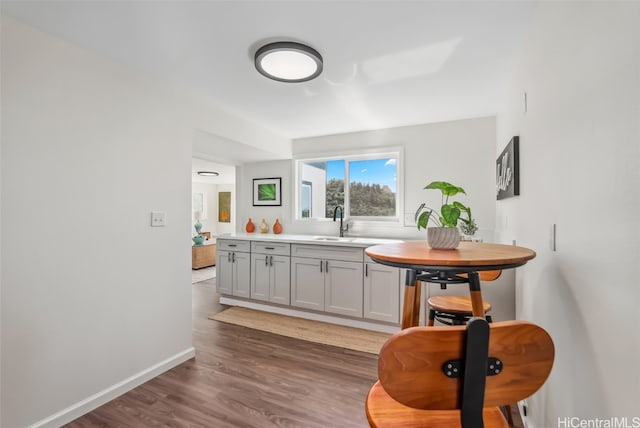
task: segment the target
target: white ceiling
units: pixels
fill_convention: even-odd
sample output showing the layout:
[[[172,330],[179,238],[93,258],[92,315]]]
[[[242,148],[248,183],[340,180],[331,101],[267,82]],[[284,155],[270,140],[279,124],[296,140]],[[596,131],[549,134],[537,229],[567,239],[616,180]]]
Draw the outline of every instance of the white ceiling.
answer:
[[[177,85],[196,91],[216,105],[262,125],[285,137],[297,138],[492,115],[496,112],[516,61],[533,5],[530,1],[268,1],[1,1],[2,12],[46,31]],[[303,41],[318,50],[324,58],[324,72],[312,82],[294,84],[272,81],[258,74],[253,65],[253,53],[264,43],[279,40]]]

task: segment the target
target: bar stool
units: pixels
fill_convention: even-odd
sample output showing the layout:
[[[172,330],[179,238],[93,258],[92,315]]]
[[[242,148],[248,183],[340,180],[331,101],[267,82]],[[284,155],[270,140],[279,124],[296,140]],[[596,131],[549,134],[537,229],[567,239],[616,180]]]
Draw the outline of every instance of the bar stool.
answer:
[[[433,327],[435,319],[443,324],[448,325],[465,325],[472,316],[472,306],[471,299],[466,296],[444,295],[430,297],[427,301],[429,309],[427,325]],[[493,281],[500,277],[502,270],[492,270],[490,271],[482,271],[478,272],[480,280],[485,281]],[[491,316],[486,314],[491,310],[491,304],[488,302],[483,302],[483,311],[488,322],[492,322]]]
[[[436,320],[441,323],[447,325],[465,325],[472,317],[472,305],[471,300],[468,296],[447,295],[431,296],[427,301],[429,308],[429,312],[427,326],[433,326]],[[502,272],[501,270],[492,270],[478,272],[480,280],[485,281],[493,281],[499,278]],[[513,426],[513,419],[511,413],[511,405],[507,404],[501,407],[503,412],[506,415],[509,426]],[[493,308],[489,302],[483,301],[483,310],[486,320],[491,324],[492,318],[488,313]]]
[[[465,326],[441,327],[415,327],[402,330],[391,337],[381,349],[378,364],[378,380],[371,389],[366,400],[366,413],[370,426],[375,428],[422,427],[473,428],[507,428],[507,422],[501,413],[499,406],[526,398],[538,390],[545,382],[552,368],[554,357],[553,341],[546,331],[537,325],[523,321],[507,321],[490,324],[482,318],[474,318]]]

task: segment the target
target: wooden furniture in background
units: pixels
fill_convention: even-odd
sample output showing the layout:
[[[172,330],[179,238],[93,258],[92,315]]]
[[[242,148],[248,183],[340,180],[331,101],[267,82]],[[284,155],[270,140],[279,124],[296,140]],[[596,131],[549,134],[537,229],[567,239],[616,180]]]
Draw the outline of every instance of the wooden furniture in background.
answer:
[[[483,318],[474,318],[465,326],[414,327],[397,332],[384,344],[380,352],[378,364],[378,380],[371,389],[366,400],[367,419],[372,427],[445,427],[449,428],[494,427],[506,428],[508,424],[498,406],[516,402],[532,395],[544,384],[550,373],[554,359],[554,344],[548,333],[537,325],[523,321],[506,321],[490,324]]]
[[[473,311],[471,299],[467,296],[445,295],[431,296],[427,301],[429,312],[427,325],[433,326],[435,320],[448,325],[464,325],[473,315]],[[502,270],[484,271],[479,272],[479,279],[482,281],[493,281],[500,277]],[[487,314],[491,309],[491,304],[485,300],[483,303],[483,312],[488,322],[492,322],[491,316]],[[465,274],[461,274],[460,277],[465,277]],[[445,284],[440,286],[446,287]]]
[[[427,323],[428,326],[433,326],[436,320],[445,325],[464,325],[472,318],[473,314],[472,302],[470,298],[466,296],[448,295],[437,295],[429,298],[427,301],[429,312]],[[478,273],[480,281],[493,281],[500,277],[502,272],[500,269],[493,271],[481,271]],[[485,317],[488,322],[492,322],[492,318],[488,313],[492,308],[489,302],[483,300],[483,309]],[[505,405],[505,413],[509,426],[513,426],[513,420],[511,416],[511,404]],[[466,277],[466,274],[460,274],[461,277]],[[447,285],[441,285],[443,288]]]
[[[216,265],[216,243],[206,243],[209,241],[205,241],[205,243],[201,245],[192,245],[192,269],[198,269],[202,268]]]
[[[417,326],[419,322],[421,281],[437,283],[468,283],[474,316],[484,318],[484,311],[478,271],[502,270],[521,266],[536,256],[535,252],[527,248],[507,245],[463,241],[456,250],[435,250],[429,247],[425,241],[411,241],[399,243],[377,245],[366,248],[365,253],[376,262],[386,265],[408,269],[405,287],[402,320],[402,328]]]

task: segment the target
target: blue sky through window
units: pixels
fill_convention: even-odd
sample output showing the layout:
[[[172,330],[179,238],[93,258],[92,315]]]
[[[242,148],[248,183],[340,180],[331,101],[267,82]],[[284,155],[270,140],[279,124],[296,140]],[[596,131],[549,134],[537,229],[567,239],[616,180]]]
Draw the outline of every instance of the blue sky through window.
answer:
[[[327,180],[336,179],[344,179],[345,165],[345,160],[336,160],[334,161],[327,161]]]
[[[387,186],[394,192],[396,192],[396,159],[391,158],[381,159],[350,161],[350,182],[356,182],[378,184],[382,186]],[[327,161],[327,177],[329,180],[333,178],[344,179],[344,160]]]

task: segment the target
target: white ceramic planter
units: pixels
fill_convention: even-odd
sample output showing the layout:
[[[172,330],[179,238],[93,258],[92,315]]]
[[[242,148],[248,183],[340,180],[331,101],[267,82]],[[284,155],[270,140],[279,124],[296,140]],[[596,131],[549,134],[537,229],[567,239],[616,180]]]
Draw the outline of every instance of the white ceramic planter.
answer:
[[[427,227],[427,241],[429,246],[434,249],[455,249],[458,247],[460,240],[460,235],[458,227]]]

